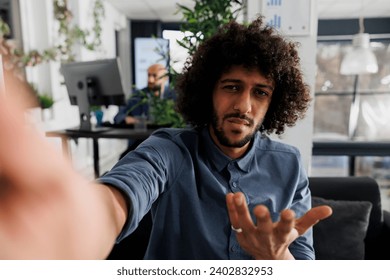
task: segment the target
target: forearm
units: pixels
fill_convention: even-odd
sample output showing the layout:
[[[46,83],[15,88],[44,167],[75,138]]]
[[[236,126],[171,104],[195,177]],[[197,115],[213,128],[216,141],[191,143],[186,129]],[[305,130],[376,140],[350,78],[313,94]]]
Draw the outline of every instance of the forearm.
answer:
[[[102,205],[105,208],[103,212],[106,214],[102,217],[100,227],[102,235],[102,251],[97,254],[102,256],[98,258],[105,258],[111,250],[114,243],[117,237],[120,233],[126,221],[127,217],[127,207],[125,199],[120,191],[113,187],[100,184],[96,186],[99,192],[101,193]]]
[[[127,112],[124,112],[120,111],[114,118],[114,123],[119,124],[124,122],[127,114],[125,113]]]
[[[139,122],[140,121],[136,118],[132,116],[126,116],[125,121],[126,124],[135,124]]]

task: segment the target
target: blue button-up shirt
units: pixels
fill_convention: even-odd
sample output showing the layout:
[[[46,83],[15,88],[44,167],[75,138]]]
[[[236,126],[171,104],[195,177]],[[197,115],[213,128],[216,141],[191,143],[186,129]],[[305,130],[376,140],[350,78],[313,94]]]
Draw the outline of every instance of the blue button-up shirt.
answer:
[[[130,205],[128,219],[118,241],[134,231],[144,214],[152,209],[153,225],[150,240],[145,259],[252,259],[238,244],[235,233],[231,229],[225,199],[226,194],[230,192],[244,192],[251,213],[255,205],[262,204],[267,206],[274,222],[278,220],[280,211],[287,208],[294,210],[298,218],[311,207],[310,192],[308,188],[308,180],[300,159],[300,154],[296,148],[270,139],[257,132],[250,147],[244,156],[238,159],[231,159],[219,150],[210,137],[208,128],[200,130],[192,129],[160,129],[115,165],[113,169],[100,178],[100,182],[117,187],[127,196]],[[314,259],[312,233],[310,229],[290,245],[290,250],[296,259]]]

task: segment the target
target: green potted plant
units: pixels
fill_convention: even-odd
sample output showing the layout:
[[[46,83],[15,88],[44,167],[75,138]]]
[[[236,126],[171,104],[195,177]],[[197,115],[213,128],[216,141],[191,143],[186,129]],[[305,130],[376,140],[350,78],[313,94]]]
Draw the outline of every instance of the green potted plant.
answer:
[[[175,104],[174,100],[170,99],[161,99],[163,98],[153,96],[150,101],[150,114],[153,121],[155,125],[160,126],[180,127],[184,127],[185,123],[181,115],[176,112],[175,108]]]
[[[39,104],[42,110],[43,109],[48,109],[52,107],[54,103],[54,99],[50,96],[47,94],[43,93],[43,94],[38,95]]]
[[[177,12],[181,12],[183,16],[180,28],[185,35],[183,39],[176,42],[186,49],[189,55],[192,55],[199,45],[201,43],[213,35],[217,31],[219,27],[238,17],[239,13],[243,10],[244,6],[243,0],[195,0],[195,5],[191,7],[180,4],[177,4],[178,10]]]
[[[29,83],[30,86],[32,90],[36,97],[38,106],[41,110],[41,117],[42,121],[46,121],[53,118],[53,113],[52,108],[55,102],[52,96],[45,92],[41,92],[38,88],[34,83]]]
[[[42,93],[38,94],[38,100],[41,110],[41,115],[42,121],[47,121],[53,119],[53,108],[54,100],[51,96],[46,93]]]

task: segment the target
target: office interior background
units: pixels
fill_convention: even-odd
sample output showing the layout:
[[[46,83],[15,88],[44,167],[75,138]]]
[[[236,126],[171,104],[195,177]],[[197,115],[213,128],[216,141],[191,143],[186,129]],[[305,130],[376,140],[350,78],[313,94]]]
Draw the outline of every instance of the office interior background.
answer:
[[[300,149],[307,169],[310,176],[349,176],[348,166],[349,158],[345,156],[320,156],[312,155],[312,142],[318,141],[338,140],[336,141],[390,142],[390,2],[386,0],[360,1],[356,0],[245,0],[245,7],[239,17],[241,21],[249,20],[259,13],[264,14],[269,22],[273,15],[271,14],[279,4],[285,20],[293,26],[298,23],[306,24],[307,29],[303,33],[280,30],[302,45],[300,49],[304,73],[311,88],[314,100],[306,118],[279,140],[294,144]],[[172,66],[179,72],[187,55],[175,42],[184,35],[180,31],[182,16],[177,10],[177,3],[191,7],[194,0],[101,0],[104,8],[104,19],[101,32],[102,43],[98,50],[92,51],[76,45],[73,50],[76,61],[84,61],[118,57],[121,63],[122,77],[127,97],[131,94],[133,86],[140,87],[141,79],[137,82],[137,67],[134,62],[146,50],[141,47],[137,52],[137,38],[162,38],[169,41],[170,61],[175,62]],[[35,49],[42,50],[54,45],[58,40],[58,23],[53,16],[54,5],[52,0],[1,0],[0,5],[1,17],[10,24],[11,33],[7,40],[26,51]],[[25,72],[28,81],[37,85],[39,91],[48,93],[54,99],[54,103],[45,117],[38,107],[29,113],[36,119],[36,124],[44,131],[52,131],[76,126],[79,122],[77,107],[70,105],[68,94],[59,70],[60,62],[50,61],[31,67],[26,67]],[[374,52],[379,69],[376,73],[352,75],[344,75],[340,73],[340,66],[344,58],[352,49],[352,40],[359,32],[370,33],[370,49]],[[357,156],[354,175],[359,176],[369,175],[378,180],[382,190],[383,208],[390,210],[390,156]],[[92,145],[87,138],[69,142],[73,162],[76,168],[86,176],[93,178]],[[127,140],[100,139],[100,170],[105,171],[111,168],[127,145]],[[93,14],[94,0],[67,0],[67,4],[73,15],[71,24],[77,24],[82,28],[91,28],[93,24]],[[118,110],[117,106],[103,107],[105,121],[111,121]],[[356,117],[356,125],[351,135],[351,109]],[[357,95],[359,98],[358,111],[352,105]],[[289,9],[288,2],[294,2],[295,10]],[[60,147],[58,139],[49,139]]]

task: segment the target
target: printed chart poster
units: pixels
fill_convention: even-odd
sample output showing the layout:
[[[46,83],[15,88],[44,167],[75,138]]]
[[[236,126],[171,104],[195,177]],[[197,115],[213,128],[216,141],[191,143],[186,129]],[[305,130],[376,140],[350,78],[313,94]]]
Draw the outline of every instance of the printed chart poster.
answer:
[[[306,36],[310,35],[310,28],[311,0],[264,0],[263,3],[263,11],[265,11],[267,25],[274,27],[284,33],[291,36]]]

